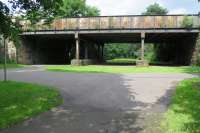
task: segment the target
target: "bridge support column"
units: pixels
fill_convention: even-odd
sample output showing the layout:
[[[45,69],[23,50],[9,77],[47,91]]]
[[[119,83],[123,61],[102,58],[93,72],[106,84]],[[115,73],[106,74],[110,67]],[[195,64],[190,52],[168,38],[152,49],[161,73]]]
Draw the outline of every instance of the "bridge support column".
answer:
[[[141,60],[144,60],[144,42],[145,38],[144,35],[141,35]]]
[[[98,54],[96,55],[98,56],[97,59],[99,63],[101,60],[101,44],[99,43],[97,43],[97,50]]]
[[[104,62],[104,44],[102,42],[101,47],[101,61]]]
[[[93,62],[90,58],[89,60],[88,53],[88,49],[89,45],[88,47],[89,44],[87,43],[83,46],[85,46],[84,49],[84,59],[82,61],[82,65],[88,65],[93,64]]]
[[[98,56],[97,54],[98,58],[97,59],[99,63],[102,63],[104,60],[104,43],[99,42],[100,43],[97,43],[98,48],[97,46]]]
[[[75,36],[76,49],[75,54],[75,60],[74,58],[71,62],[71,65],[78,66],[84,65],[83,60],[80,60],[80,42],[78,33],[76,31]]]
[[[149,65],[147,60],[144,59],[144,50],[145,36],[145,32],[142,32],[141,35],[141,59],[136,61],[136,66],[143,67],[148,66]]]
[[[88,59],[88,48],[86,44],[85,47],[85,53],[84,58],[87,59]]]
[[[76,60],[79,60],[80,58],[80,51],[79,38],[78,33],[75,33],[76,47]]]

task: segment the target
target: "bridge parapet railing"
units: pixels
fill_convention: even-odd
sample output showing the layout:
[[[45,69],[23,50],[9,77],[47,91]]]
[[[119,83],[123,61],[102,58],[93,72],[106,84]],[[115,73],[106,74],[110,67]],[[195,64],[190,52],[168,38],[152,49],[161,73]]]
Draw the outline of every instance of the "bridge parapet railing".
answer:
[[[183,26],[183,22],[186,17],[190,20],[191,20],[192,24],[190,28],[199,28],[200,26],[200,16],[196,15],[175,15],[155,16],[141,16],[137,15],[139,16],[110,16],[92,17],[88,17],[68,18],[56,19],[49,25],[45,25],[41,23],[39,23],[33,27],[34,26],[30,26],[30,23],[26,21],[26,22],[23,23],[23,30],[26,31],[37,30],[35,31],[46,30],[70,30],[68,31],[77,30],[111,30],[136,29],[171,29],[184,28],[188,28]]]

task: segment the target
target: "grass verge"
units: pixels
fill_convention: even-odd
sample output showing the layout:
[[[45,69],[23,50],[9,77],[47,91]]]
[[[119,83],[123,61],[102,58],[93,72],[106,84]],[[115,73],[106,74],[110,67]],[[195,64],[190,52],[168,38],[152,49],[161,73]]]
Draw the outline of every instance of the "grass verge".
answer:
[[[118,64],[122,65],[125,64],[123,65],[130,64],[134,64],[132,65],[136,64],[136,59],[122,58],[118,58],[114,59],[108,60],[106,62],[107,64],[111,64],[116,65],[114,64],[118,65]]]
[[[13,124],[15,124],[31,117],[48,110],[60,104],[61,104],[62,101],[60,97],[59,93],[56,89],[49,87],[33,84],[10,81],[5,82],[1,81],[0,82],[0,128],[6,128]]]
[[[155,66],[145,67],[127,66],[107,66],[99,65],[81,66],[74,66],[66,65],[62,65],[60,66],[47,66],[46,69],[50,71],[54,71],[69,72],[86,73],[200,73],[200,67],[193,67],[189,66],[179,67],[169,67]]]
[[[172,102],[169,108],[161,125],[166,133],[200,133],[200,78],[193,78],[193,79],[182,81],[177,87],[175,94],[172,99]]]
[[[25,66],[26,65],[16,64],[7,64],[7,68],[21,68]],[[3,69],[4,65],[2,64],[0,64],[0,69]]]

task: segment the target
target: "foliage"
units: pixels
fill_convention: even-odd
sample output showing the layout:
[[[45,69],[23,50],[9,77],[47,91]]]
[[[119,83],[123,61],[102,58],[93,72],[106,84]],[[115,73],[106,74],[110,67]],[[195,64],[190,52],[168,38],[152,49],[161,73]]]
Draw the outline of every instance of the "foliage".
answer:
[[[192,17],[186,16],[185,16],[182,22],[182,23],[181,27],[185,28],[189,28],[188,29],[193,27],[193,21]]]
[[[0,22],[0,35],[2,35],[3,33],[4,37],[8,37],[9,35],[9,31],[11,23],[11,19],[9,15],[10,10],[9,9],[5,4],[0,1],[0,19],[1,17]]]
[[[55,71],[68,72],[85,73],[200,73],[200,67],[193,67],[189,66],[185,67],[161,67],[157,66],[143,67],[125,66],[127,67],[121,66],[102,66],[104,65],[98,66],[94,65],[88,66],[70,66],[65,65],[61,66],[48,66],[46,69],[50,71]]]
[[[122,58],[137,58],[138,54],[138,50],[140,46],[141,45],[135,44],[130,44],[122,43],[119,43],[115,44],[106,44],[105,47],[105,58],[107,59]]]
[[[140,58],[141,44],[137,43],[132,44],[122,43],[118,43],[114,44],[106,44],[105,47],[105,53],[104,55],[107,60],[119,58],[125,58],[138,59]],[[145,47],[145,58],[150,61],[153,60],[154,56],[154,53],[153,44],[146,44]]]
[[[19,23],[14,23],[17,21],[12,21],[13,16],[19,15],[22,16],[27,19],[33,24],[37,23],[41,18],[42,18],[47,21],[56,15],[59,10],[61,3],[62,5],[62,0],[50,0],[52,1],[46,0],[35,0],[37,1],[29,0],[9,0],[9,1],[12,6],[12,8],[8,8],[8,6],[4,4],[4,3],[0,1],[0,34],[3,34],[5,38],[10,37],[11,37],[12,40],[13,38],[16,43],[17,41],[17,45],[19,44],[17,38],[17,32],[19,32]]]
[[[4,128],[10,126],[8,125],[14,124],[29,118],[36,115],[40,113],[48,110],[60,104],[61,100],[58,91],[53,88],[34,84],[23,83],[11,81],[7,81],[9,82],[0,82],[0,119],[0,128]]]
[[[145,54],[144,52],[145,56],[145,59],[149,61],[148,62],[152,63],[153,62],[155,61],[155,52],[154,45],[152,44],[146,44],[145,47]]]
[[[95,7],[94,7],[87,5],[85,0],[63,0],[63,7],[62,5],[60,9],[62,10],[58,13],[58,16],[65,17],[71,17],[86,16],[96,16],[100,15],[100,11]]]
[[[157,3],[153,3],[155,4],[149,5],[146,9],[146,11],[141,14],[144,15],[166,15],[168,12],[169,11],[165,8],[164,8],[158,4]]]
[[[20,23],[20,19],[16,17],[15,16],[15,21],[16,22],[12,23],[10,30],[10,38],[9,36],[10,40],[12,40],[13,41],[16,48],[19,48],[21,44],[20,40],[20,36],[19,35],[22,31]]]
[[[199,133],[200,131],[200,103],[199,105],[200,97],[200,78],[195,78],[187,80],[181,82],[176,88],[176,91],[172,99],[171,105],[170,106],[166,114],[165,113],[165,118],[162,123],[162,126],[166,133]]]
[[[29,20],[30,20],[31,23],[34,24],[39,21],[39,20],[44,19],[47,21],[49,21],[49,19],[52,19],[59,11],[59,9],[62,4],[62,0],[33,0],[9,0],[9,1],[12,5],[15,14],[20,13],[20,15],[23,15],[24,13],[24,17]],[[19,9],[19,13],[18,11]]]

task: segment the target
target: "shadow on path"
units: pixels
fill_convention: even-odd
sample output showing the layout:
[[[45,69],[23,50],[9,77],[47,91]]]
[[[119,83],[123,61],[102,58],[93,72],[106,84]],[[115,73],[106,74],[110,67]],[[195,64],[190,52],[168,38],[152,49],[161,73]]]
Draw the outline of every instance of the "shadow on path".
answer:
[[[39,116],[26,121],[22,124],[18,124],[10,128],[1,130],[0,133],[147,133],[155,133],[160,131],[154,128],[159,125],[158,120],[166,109],[169,101],[169,94],[171,96],[172,82],[181,80],[192,76],[186,74],[178,75],[143,74],[128,74],[124,75],[114,74],[91,74],[62,73],[39,71],[32,72],[24,72],[18,73],[14,72],[10,72],[8,77],[11,80],[43,84],[56,87],[60,89],[64,102],[62,106],[54,109]],[[2,74],[0,71],[0,81],[2,78]]]

